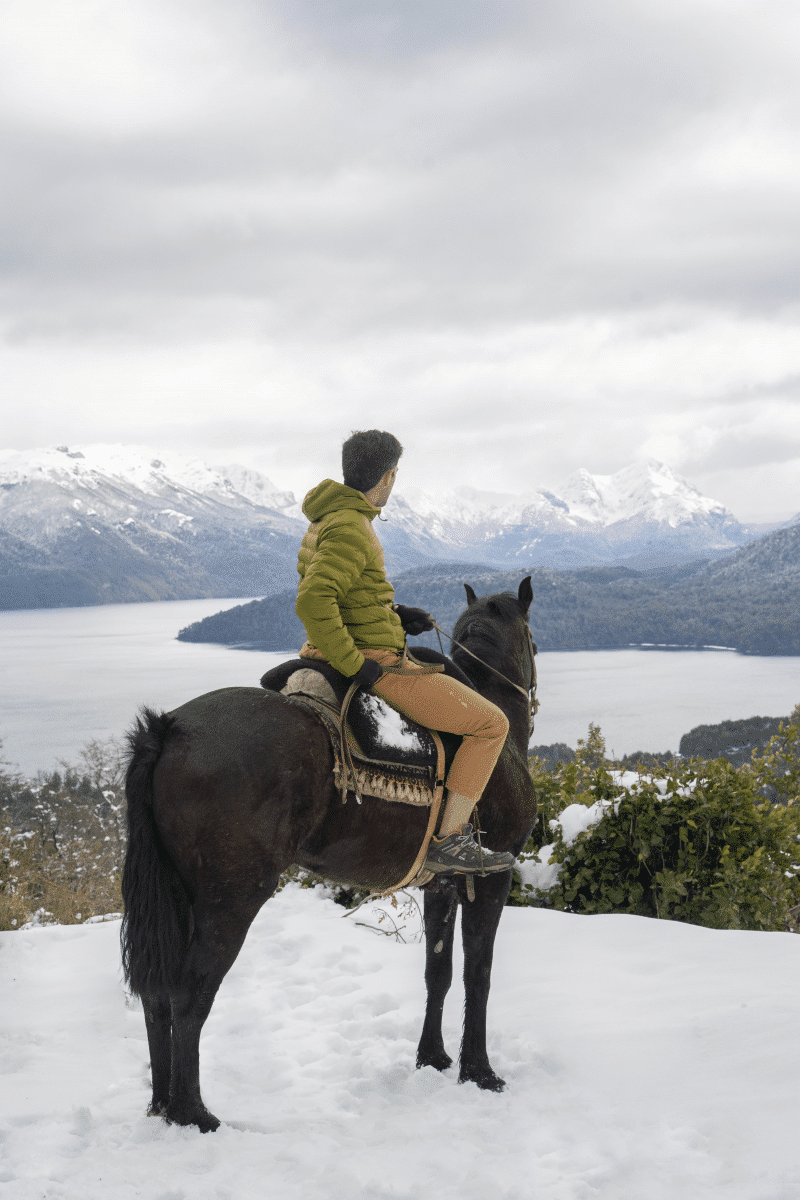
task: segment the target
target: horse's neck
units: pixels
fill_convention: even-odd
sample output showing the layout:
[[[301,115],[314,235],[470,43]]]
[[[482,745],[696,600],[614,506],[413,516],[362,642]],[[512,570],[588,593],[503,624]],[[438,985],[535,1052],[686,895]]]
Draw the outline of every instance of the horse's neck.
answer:
[[[513,742],[526,759],[530,734],[530,708],[524,696],[492,676],[490,680],[479,688],[480,694],[500,708],[509,720],[509,741]]]

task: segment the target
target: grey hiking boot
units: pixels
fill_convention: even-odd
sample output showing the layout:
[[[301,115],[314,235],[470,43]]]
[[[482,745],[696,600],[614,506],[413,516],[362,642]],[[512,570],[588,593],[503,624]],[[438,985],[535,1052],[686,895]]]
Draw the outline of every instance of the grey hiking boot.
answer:
[[[466,822],[460,829],[442,839],[432,838],[423,868],[436,873],[484,874],[509,870],[514,862],[514,856],[508,852],[496,853],[484,850],[473,839],[473,826]]]

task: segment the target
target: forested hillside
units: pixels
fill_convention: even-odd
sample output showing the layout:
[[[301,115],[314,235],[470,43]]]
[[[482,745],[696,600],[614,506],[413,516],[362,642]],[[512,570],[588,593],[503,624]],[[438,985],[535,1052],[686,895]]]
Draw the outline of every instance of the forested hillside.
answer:
[[[680,739],[679,754],[685,758],[698,757],[708,759],[723,757],[737,766],[749,762],[755,749],[762,750],[778,733],[782,723],[788,724],[790,717],[781,718],[756,716],[748,719],[726,721],[713,725],[701,725],[694,728]]]
[[[731,647],[748,654],[800,654],[800,525],[773,533],[713,563],[698,563],[658,574],[646,574],[623,567],[588,568],[570,573],[540,568],[531,572],[534,594],[530,626],[541,651],[624,647],[633,644]],[[180,640],[249,645],[266,651],[298,648],[305,636],[294,612],[295,590],[291,590],[217,614],[180,632]],[[525,570],[499,572],[480,565],[454,563],[416,568],[394,578],[397,602],[425,607],[449,630],[466,604],[463,583],[468,581],[479,595],[506,590],[516,591]],[[435,635],[427,634],[417,641],[435,646]]]

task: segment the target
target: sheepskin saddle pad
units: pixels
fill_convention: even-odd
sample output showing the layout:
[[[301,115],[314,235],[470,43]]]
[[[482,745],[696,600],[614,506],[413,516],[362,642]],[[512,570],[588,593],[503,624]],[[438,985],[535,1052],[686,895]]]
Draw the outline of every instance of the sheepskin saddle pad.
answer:
[[[351,681],[326,663],[310,659],[295,659],[270,670],[261,679],[262,688],[278,692],[313,709],[322,719],[330,735],[335,761],[334,770],[337,786],[343,788],[345,771],[348,790],[385,799],[418,805],[431,805],[433,798],[438,762],[436,741],[430,730],[406,718],[373,693],[360,690],[351,698],[344,735],[357,779],[353,781],[346,766],[340,742],[337,718]],[[448,765],[455,747],[447,734]]]

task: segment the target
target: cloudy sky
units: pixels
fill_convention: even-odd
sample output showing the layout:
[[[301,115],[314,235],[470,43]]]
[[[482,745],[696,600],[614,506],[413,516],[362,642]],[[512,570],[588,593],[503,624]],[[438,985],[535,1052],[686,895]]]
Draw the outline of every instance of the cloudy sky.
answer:
[[[338,445],[352,428],[389,427],[408,447],[402,470],[409,483],[520,491],[557,484],[578,466],[609,474],[643,455],[665,460],[744,519],[794,513],[800,508],[800,7],[793,0],[139,0],[5,0],[0,11],[0,125],[4,190],[0,271],[0,379],[4,448],[99,441],[139,442],[257,468],[297,492],[338,469]]]

